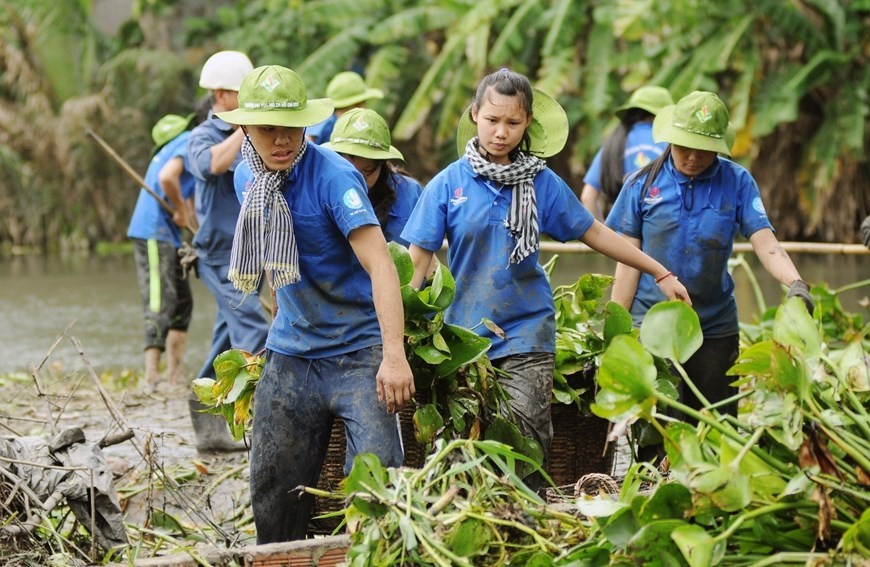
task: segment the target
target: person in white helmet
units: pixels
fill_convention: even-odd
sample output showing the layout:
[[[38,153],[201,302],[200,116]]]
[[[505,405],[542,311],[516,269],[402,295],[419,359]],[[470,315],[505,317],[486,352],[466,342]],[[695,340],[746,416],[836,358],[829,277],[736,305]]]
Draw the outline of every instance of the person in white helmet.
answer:
[[[245,136],[243,130],[220,119],[216,114],[238,109],[238,92],[244,77],[254,68],[246,54],[236,51],[221,51],[211,56],[202,67],[199,86],[209,91],[212,101],[207,120],[192,130],[188,146],[188,161],[195,180],[195,204],[199,228],[192,243],[197,255],[197,269],[199,276],[216,300],[217,308],[211,346],[203,367],[196,377],[215,377],[213,362],[218,355],[233,347],[253,352],[263,349],[270,325],[267,320],[256,290],[244,298],[227,279],[234,233],[240,209],[234,190],[233,179],[235,168],[242,160],[240,149]],[[223,417],[198,411],[204,407],[191,393],[190,408],[199,451],[219,451],[245,448],[242,444],[233,442]]]

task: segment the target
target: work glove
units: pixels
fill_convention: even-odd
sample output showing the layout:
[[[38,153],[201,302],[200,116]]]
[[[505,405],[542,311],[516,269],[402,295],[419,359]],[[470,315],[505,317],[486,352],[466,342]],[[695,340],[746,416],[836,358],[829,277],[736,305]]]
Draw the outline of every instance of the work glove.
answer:
[[[796,279],[790,286],[786,296],[786,300],[792,297],[798,297],[802,299],[809,314],[812,315],[814,310],[814,303],[810,294],[810,289],[808,284],[802,280]]]
[[[864,220],[861,225],[860,229],[863,242],[866,247],[870,248],[870,214]]]
[[[197,278],[199,277],[197,265],[198,257],[195,248],[191,246],[188,242],[183,242],[181,246],[178,250],[179,259],[183,273],[183,278],[187,279],[190,272],[192,271]]]

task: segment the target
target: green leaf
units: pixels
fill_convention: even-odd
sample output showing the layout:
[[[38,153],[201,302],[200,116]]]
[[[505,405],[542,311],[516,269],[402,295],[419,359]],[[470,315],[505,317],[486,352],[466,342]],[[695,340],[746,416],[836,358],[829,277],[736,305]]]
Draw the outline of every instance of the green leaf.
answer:
[[[460,367],[475,361],[486,353],[491,348],[491,339],[481,337],[472,331],[461,326],[445,324],[443,336],[449,347],[451,355],[449,359],[438,364],[436,371],[437,376],[446,376],[454,372]]]
[[[612,301],[608,301],[604,308],[605,323],[604,324],[604,332],[605,344],[609,344],[612,339],[617,335],[631,333],[633,326],[632,318],[630,312],[621,305]]]
[[[398,243],[392,241],[388,243],[388,249],[397,270],[400,286],[404,286],[410,284],[414,273],[414,267],[408,249],[404,246]]]
[[[414,349],[414,353],[427,363],[433,365],[437,365],[445,361],[450,359],[450,355],[432,345],[422,345]]]
[[[455,281],[449,269],[439,262],[436,268],[430,287],[429,303],[435,306],[440,310],[446,310],[454,300],[456,286]]]
[[[193,392],[201,403],[207,406],[214,406],[216,403],[215,397],[212,391],[216,380],[209,378],[196,378],[192,384]]]
[[[253,378],[249,372],[245,369],[241,369],[236,376],[233,382],[233,387],[221,401],[224,403],[229,404],[235,403],[238,398],[245,390],[248,384]]]
[[[803,359],[817,359],[820,354],[821,342],[820,335],[811,315],[807,311],[801,298],[793,297],[784,302],[777,311],[773,333],[773,339],[784,346],[793,347],[801,353]]]
[[[238,349],[230,349],[218,355],[212,363],[216,373],[216,379],[219,383],[225,380],[233,380],[239,371],[246,363],[244,356]]]
[[[439,431],[444,425],[443,419],[437,408],[434,404],[427,404],[417,409],[414,413],[413,418],[415,437],[418,443],[425,445],[432,442],[435,438]]]
[[[714,543],[713,539],[701,526],[685,524],[674,529],[671,533],[671,537],[676,544],[691,567],[708,567],[714,564],[712,560]]]
[[[492,529],[483,521],[474,518],[470,518],[462,521],[454,526],[448,538],[448,543],[452,551],[456,554],[462,557],[470,557],[480,555],[485,555],[488,551],[488,545],[492,538]]]
[[[651,496],[642,507],[639,517],[640,522],[645,523],[665,519],[685,519],[692,507],[692,497],[690,491],[681,484],[672,482],[659,485]]]
[[[596,378],[601,388],[609,389],[633,395],[640,399],[648,397],[654,393],[654,386],[657,373],[652,357],[635,338],[625,335],[616,336],[603,354],[601,360],[601,364]]]
[[[171,533],[186,535],[187,531],[179,519],[164,510],[156,508],[151,508],[150,521],[155,528],[159,528]]]
[[[703,336],[698,315],[692,308],[680,301],[665,301],[657,304],[650,308],[643,320],[640,331],[640,339],[644,346],[654,355],[683,363],[687,361],[700,347],[703,342]]]

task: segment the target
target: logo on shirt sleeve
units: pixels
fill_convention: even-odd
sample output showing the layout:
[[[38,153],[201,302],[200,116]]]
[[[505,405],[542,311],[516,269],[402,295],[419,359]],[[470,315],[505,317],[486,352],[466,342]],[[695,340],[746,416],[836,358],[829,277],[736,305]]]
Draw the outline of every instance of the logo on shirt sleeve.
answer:
[[[342,198],[343,202],[345,206],[351,209],[358,209],[363,206],[363,202],[356,188],[349,188],[344,194]]]
[[[766,216],[766,212],[762,201],[760,197],[755,197],[752,202],[752,206],[755,211],[760,214]]]
[[[463,195],[463,187],[457,187],[454,191],[453,196],[450,201],[453,206],[457,206],[467,201],[469,199]]]

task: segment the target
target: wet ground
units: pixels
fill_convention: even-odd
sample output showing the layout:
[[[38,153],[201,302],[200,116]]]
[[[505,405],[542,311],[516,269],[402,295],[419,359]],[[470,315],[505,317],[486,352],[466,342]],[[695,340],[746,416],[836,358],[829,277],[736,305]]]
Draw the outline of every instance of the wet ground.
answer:
[[[68,427],[81,427],[89,443],[132,429],[134,438],[102,449],[111,468],[131,544],[138,545],[146,541],[155,549],[143,551],[146,555],[171,553],[181,543],[210,543],[218,547],[235,546],[253,543],[255,539],[250,507],[247,452],[203,453],[197,451],[188,408],[188,388],[164,384],[151,393],[140,386],[135,376],[95,376],[87,368],[67,369],[49,363],[34,377],[23,374],[0,375],[0,389],[4,394],[0,406],[0,424],[4,435],[50,437]],[[172,543],[156,541],[150,531],[171,536]]]

